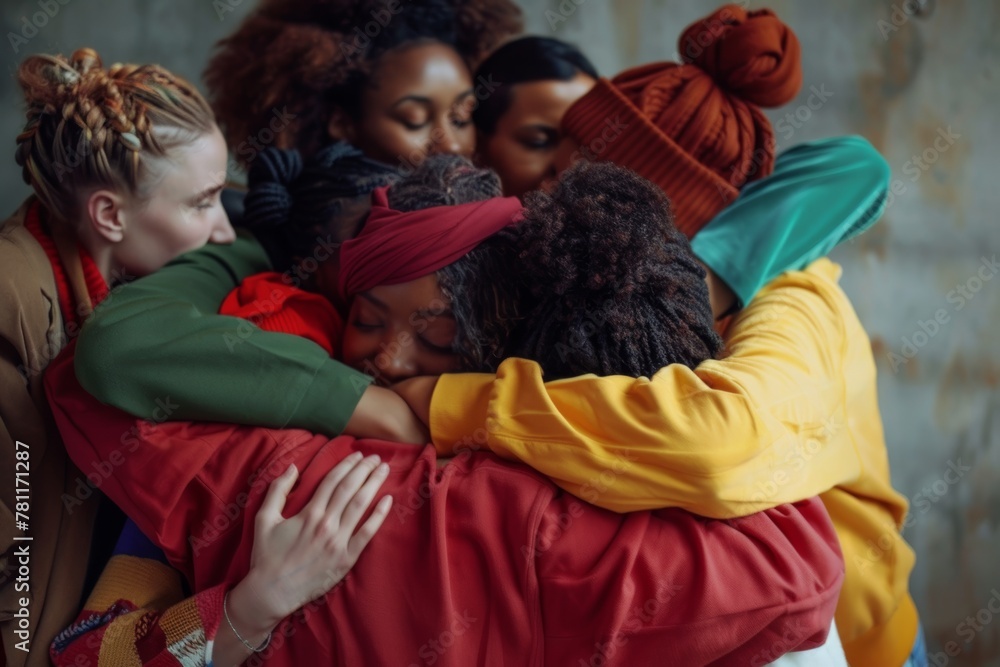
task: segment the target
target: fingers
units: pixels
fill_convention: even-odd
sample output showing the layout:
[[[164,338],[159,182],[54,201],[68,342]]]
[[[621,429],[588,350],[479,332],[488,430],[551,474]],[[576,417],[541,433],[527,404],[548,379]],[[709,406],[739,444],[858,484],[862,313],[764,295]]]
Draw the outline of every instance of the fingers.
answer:
[[[378,455],[371,455],[355,465],[340,482],[334,491],[324,512],[325,516],[340,519],[348,502],[352,499],[365,482],[371,473],[376,469],[380,462]]]
[[[354,562],[382,525],[388,514],[393,502],[392,496],[384,496],[379,502],[372,514],[362,526],[357,533],[353,535],[348,543],[348,555],[351,562]]]
[[[312,497],[303,511],[318,519],[324,516],[333,493],[344,478],[363,458],[362,452],[354,452],[343,459],[327,474],[316,489]]]
[[[353,532],[361,518],[370,506],[375,496],[385,480],[389,471],[389,466],[382,462],[367,478],[361,488],[348,498],[341,517],[336,513],[337,508],[331,504],[331,510],[329,516],[330,520],[339,521],[340,528],[349,536]]]
[[[266,496],[257,514],[257,521],[266,523],[280,521],[287,497],[298,475],[297,467],[292,463],[282,475],[278,476],[271,482]]]

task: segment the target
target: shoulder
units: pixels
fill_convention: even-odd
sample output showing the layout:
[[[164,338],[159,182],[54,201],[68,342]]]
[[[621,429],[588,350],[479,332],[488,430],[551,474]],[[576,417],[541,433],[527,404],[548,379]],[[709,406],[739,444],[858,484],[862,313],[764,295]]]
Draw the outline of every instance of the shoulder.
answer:
[[[16,213],[0,224],[0,301],[18,313],[18,317],[4,317],[0,329],[4,336],[9,336],[8,327],[15,327],[23,331],[25,324],[34,329],[36,324],[47,329],[50,323],[51,309],[57,299],[57,294],[52,269],[43,249],[24,225],[24,211],[26,207],[22,206]]]
[[[48,282],[53,283],[50,265],[43,249],[24,225],[27,202],[0,224],[0,268],[0,273],[4,278],[5,289],[8,285],[29,283],[28,278],[33,275],[48,277]]]
[[[563,493],[548,477],[520,462],[505,460],[491,452],[479,451],[473,446],[457,451],[455,456],[442,470],[441,483],[458,491],[466,500],[470,499],[481,508],[493,507],[501,510],[496,519],[502,523],[512,522],[521,530],[527,530],[528,534],[535,533],[547,514],[558,510]]]
[[[62,317],[59,311],[59,298],[51,266],[45,252],[24,225],[24,212],[27,206],[23,206],[0,225],[0,301],[4,309],[4,317],[0,318],[0,338],[10,345],[24,363],[33,368],[43,368],[48,360],[49,342],[54,341],[53,336],[62,329]]]

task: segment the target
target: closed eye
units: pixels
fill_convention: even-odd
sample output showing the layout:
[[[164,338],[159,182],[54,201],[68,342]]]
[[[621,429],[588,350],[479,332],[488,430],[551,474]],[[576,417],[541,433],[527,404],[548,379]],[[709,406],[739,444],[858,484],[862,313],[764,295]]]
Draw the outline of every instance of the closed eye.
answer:
[[[422,337],[418,337],[418,340],[431,351],[436,353],[450,355],[455,353],[455,351],[451,345],[445,346],[441,346],[433,343]]]
[[[381,328],[382,324],[379,322],[364,322],[356,319],[351,322],[352,326],[360,330],[365,331],[372,331]]]
[[[543,125],[531,126],[524,128],[518,138],[521,144],[530,149],[547,149],[556,146],[559,140],[559,134],[558,129]]]

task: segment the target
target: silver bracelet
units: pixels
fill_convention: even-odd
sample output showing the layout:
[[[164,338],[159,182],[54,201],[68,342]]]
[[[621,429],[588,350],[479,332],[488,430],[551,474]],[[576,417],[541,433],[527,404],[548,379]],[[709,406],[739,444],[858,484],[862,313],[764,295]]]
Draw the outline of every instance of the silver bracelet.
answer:
[[[255,653],[259,653],[266,649],[271,640],[272,632],[268,633],[267,637],[261,645],[256,648],[240,635],[233,624],[228,614],[227,603],[229,593],[228,591],[224,594],[223,605],[224,617],[235,636],[250,650]]]

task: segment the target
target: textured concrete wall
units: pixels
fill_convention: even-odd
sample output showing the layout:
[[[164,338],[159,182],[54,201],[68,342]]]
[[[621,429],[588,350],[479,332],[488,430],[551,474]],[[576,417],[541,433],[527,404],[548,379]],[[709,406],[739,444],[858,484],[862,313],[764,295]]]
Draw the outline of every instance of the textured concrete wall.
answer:
[[[776,1],[771,4],[796,30],[804,47],[805,85],[795,102],[769,115],[780,124],[779,147],[834,134],[860,133],[872,140],[892,164],[896,193],[884,220],[861,240],[834,253],[845,268],[843,283],[872,337],[880,374],[879,391],[895,486],[911,499],[913,516],[906,534],[920,558],[911,583],[934,652],[953,642],[953,658],[942,653],[932,665],[1000,665],[1000,626],[987,604],[1000,596],[1000,453],[1000,281],[991,260],[1000,253],[1000,187],[994,182],[1000,145],[997,110],[1000,106],[1000,4],[993,0],[929,0],[927,16],[909,16],[918,0],[848,0],[836,3]],[[10,156],[21,121],[18,95],[12,79],[15,64],[27,51],[70,51],[81,44],[95,46],[107,60],[155,61],[197,80],[213,42],[234,28],[252,0],[122,0],[48,0],[60,9],[34,35],[23,26],[45,8],[38,0],[5,0],[0,15],[3,27],[0,128]],[[676,58],[678,32],[715,5],[691,0],[552,0],[523,4],[529,30],[580,43],[605,75],[647,61]],[[8,211],[27,193],[11,157],[0,160],[0,192]],[[813,87],[830,92],[829,99],[814,110],[805,105]],[[15,55],[10,33],[32,35]]]

